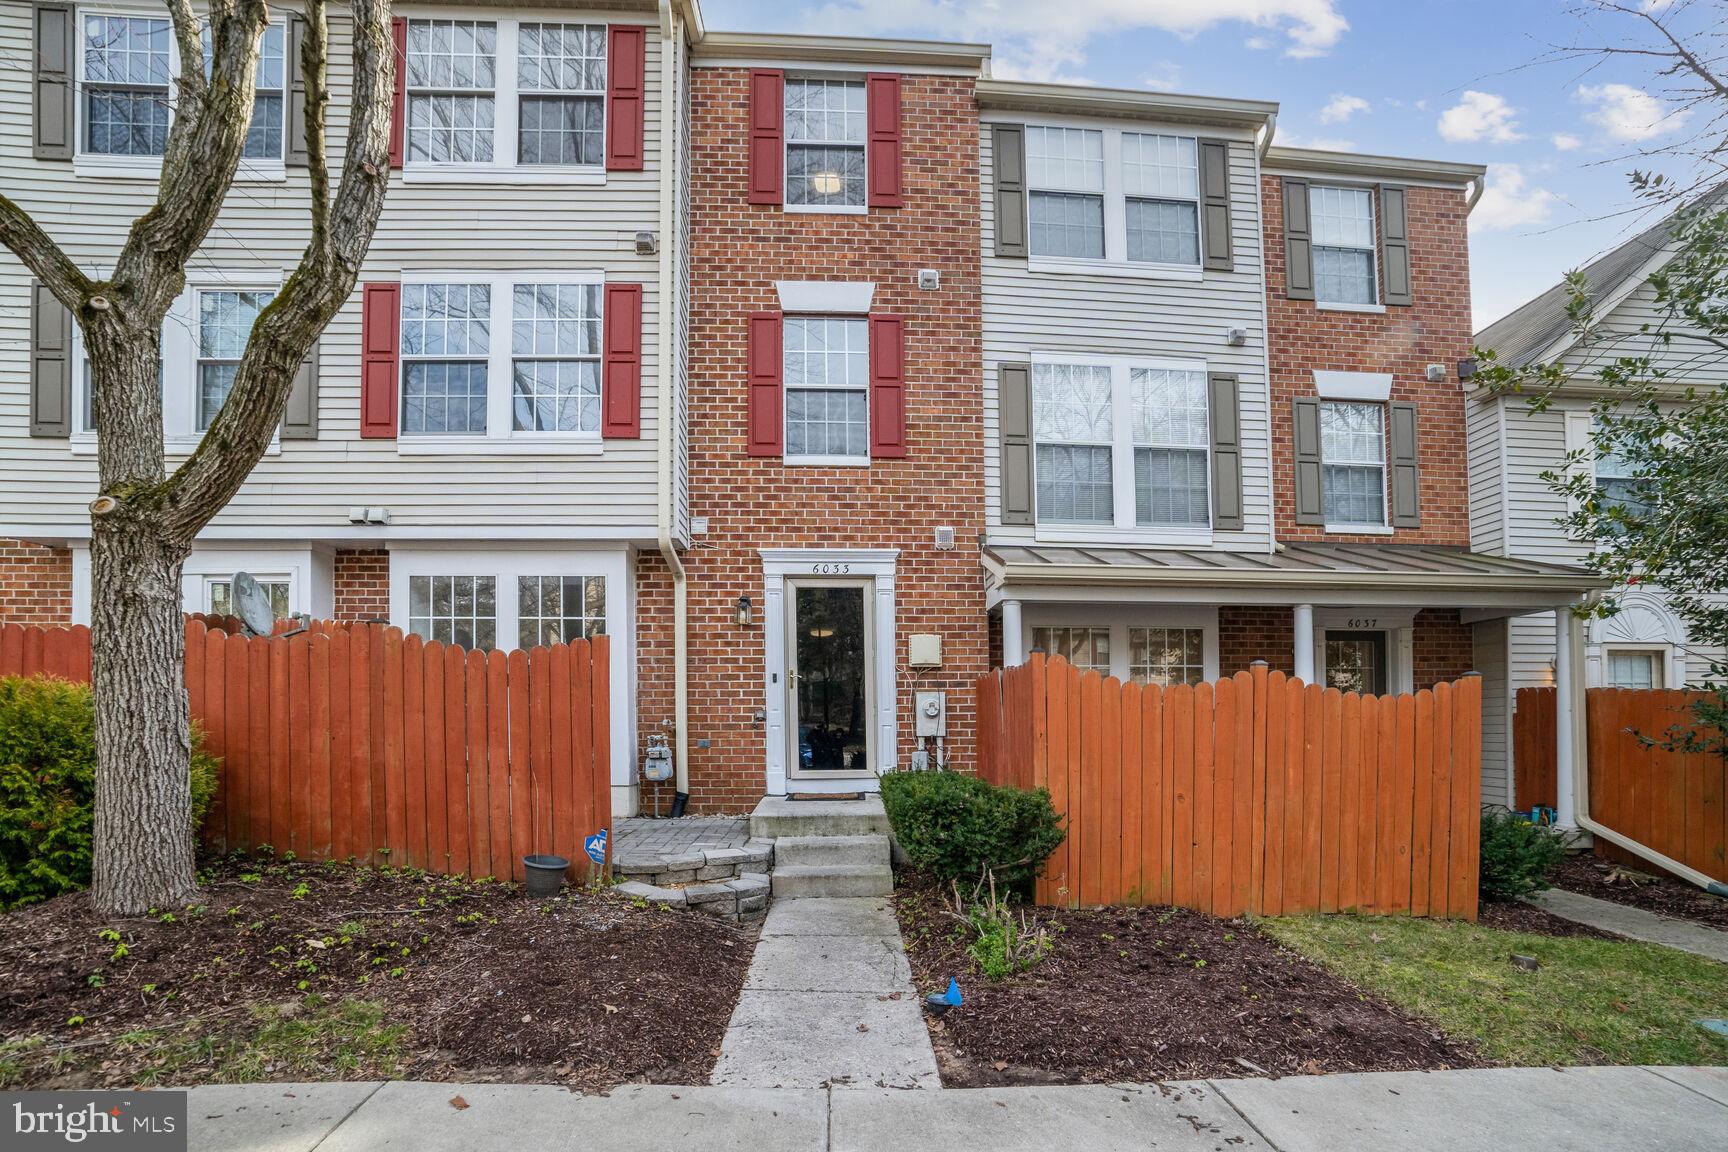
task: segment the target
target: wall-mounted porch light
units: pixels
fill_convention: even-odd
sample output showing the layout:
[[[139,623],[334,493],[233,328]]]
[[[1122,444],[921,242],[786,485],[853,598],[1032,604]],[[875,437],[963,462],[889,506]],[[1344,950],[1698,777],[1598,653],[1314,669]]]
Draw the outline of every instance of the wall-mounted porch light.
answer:
[[[742,627],[750,627],[753,622],[753,604],[749,595],[741,595],[736,602],[736,623]]]

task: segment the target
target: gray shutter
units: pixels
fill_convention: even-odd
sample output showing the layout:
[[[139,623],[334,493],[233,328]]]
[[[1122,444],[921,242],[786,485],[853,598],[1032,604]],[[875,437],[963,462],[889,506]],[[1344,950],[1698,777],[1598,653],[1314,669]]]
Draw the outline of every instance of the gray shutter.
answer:
[[[295,375],[285,409],[280,437],[285,440],[316,440],[318,435],[318,396],[319,348],[316,342]]]
[[[1299,524],[1324,525],[1320,419],[1321,400],[1313,397],[1299,397],[1294,400],[1293,429],[1295,481],[1295,521]]]
[[[31,437],[65,438],[71,435],[72,389],[72,347],[73,321],[70,311],[42,284],[32,281],[30,322],[31,342],[31,393],[30,432]]]
[[[1417,439],[1418,410],[1414,403],[1400,402],[1389,404],[1390,483],[1392,507],[1391,525],[1396,528],[1415,528],[1420,526],[1420,493]]]
[[[994,194],[994,252],[997,257],[1024,258],[1028,255],[1026,207],[1024,129],[1021,125],[995,124],[991,126]]]
[[[1208,377],[1211,432],[1211,477],[1213,528],[1217,531],[1240,531],[1244,528],[1241,485],[1241,446],[1238,379],[1235,374],[1213,373]]]
[[[307,22],[302,16],[289,15],[287,25],[287,49],[285,63],[287,81],[285,165],[291,167],[305,167],[308,163],[305,123],[306,99],[304,75],[301,65],[301,54],[307,31]]]
[[[1311,227],[1309,205],[1309,185],[1307,181],[1285,177],[1282,181],[1285,242],[1285,260],[1286,298],[1314,300]]]
[[[998,416],[1000,428],[1000,488],[1001,520],[1002,524],[1031,524],[1034,520],[1030,364],[1006,363],[999,366],[998,385]]]
[[[1199,139],[1198,147],[1200,203],[1202,216],[1201,234],[1204,245],[1203,268],[1209,271],[1233,271],[1233,248],[1230,205],[1229,168],[1229,144],[1223,140]]]
[[[76,122],[74,99],[75,25],[73,4],[40,3],[34,10],[35,67],[34,94],[33,153],[36,159],[70,160],[74,153]]]
[[[1413,297],[1409,256],[1407,210],[1407,190],[1402,186],[1379,185],[1379,203],[1383,304],[1406,307],[1413,304]]]

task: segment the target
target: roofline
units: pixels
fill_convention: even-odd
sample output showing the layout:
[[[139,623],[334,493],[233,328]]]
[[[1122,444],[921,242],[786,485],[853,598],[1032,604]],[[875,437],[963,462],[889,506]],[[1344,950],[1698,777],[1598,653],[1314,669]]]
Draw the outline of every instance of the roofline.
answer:
[[[1611,587],[1614,582],[1590,573],[1562,574],[1509,573],[1501,575],[1480,572],[1460,573],[1395,573],[1379,571],[1343,572],[1335,570],[1249,569],[1226,568],[1206,569],[1118,565],[1014,564],[986,554],[985,565],[1005,583],[1024,585],[1067,586],[1131,585],[1152,586],[1226,586],[1264,588],[1344,588],[1416,590],[1444,590],[1465,587],[1474,592],[1581,593]]]
[[[1369,176],[1381,178],[1464,184],[1483,182],[1487,165],[1459,162],[1397,157],[1281,146],[1274,144],[1268,151],[1263,163],[1266,168],[1290,168],[1327,174]]]
[[[1026,110],[1148,119],[1169,119],[1251,127],[1262,125],[1275,116],[1279,106],[1277,102],[1145,91],[984,79],[975,86],[980,109]]]
[[[992,48],[986,44],[941,41],[726,31],[705,31],[692,50],[693,63],[705,58],[782,60],[855,65],[876,64],[968,70],[979,75],[987,74]]]

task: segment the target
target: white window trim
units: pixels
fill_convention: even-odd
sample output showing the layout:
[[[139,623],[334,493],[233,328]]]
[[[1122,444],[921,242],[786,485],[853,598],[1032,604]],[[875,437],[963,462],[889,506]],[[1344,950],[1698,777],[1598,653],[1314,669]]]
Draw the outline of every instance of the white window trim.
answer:
[[[859,84],[865,89],[866,125],[865,139],[858,145],[863,153],[865,172],[864,203],[860,205],[795,205],[788,202],[787,193],[790,178],[788,156],[794,142],[785,128],[785,110],[782,96],[781,129],[781,207],[784,212],[802,214],[868,215],[869,210],[869,180],[870,146],[868,123],[868,82],[865,74],[848,72],[838,73],[801,70],[783,72],[783,82],[798,80],[810,81],[815,80]],[[853,147],[849,142],[835,145],[831,142],[797,141],[801,145]]]
[[[1370,283],[1375,298],[1372,304],[1360,304],[1324,300],[1319,295],[1317,274],[1315,278],[1315,303],[1318,310],[1372,314],[1380,314],[1386,311],[1378,264],[1381,208],[1377,190],[1374,186],[1337,181],[1313,181],[1310,185],[1310,203],[1313,188],[1332,188],[1366,192],[1370,208],[1372,241],[1369,247],[1371,276]],[[1347,247],[1338,245],[1322,245],[1313,240],[1313,247]],[[1359,251],[1365,250],[1351,246],[1348,250]]]
[[[1413,640],[1416,609],[1370,607],[1316,608],[1314,612],[1313,648],[1315,667],[1315,683],[1325,685],[1325,635],[1329,631],[1379,632],[1385,634],[1387,660],[1386,679],[1388,695],[1407,695],[1414,692]]]
[[[1653,680],[1652,689],[1663,690],[1669,688],[1671,679],[1670,670],[1674,662],[1673,645],[1655,643],[1619,642],[1605,642],[1601,646],[1602,687],[1615,687],[1610,680],[1613,657],[1617,655],[1632,655],[1647,656],[1652,660]]]
[[[1323,524],[1323,530],[1328,533],[1366,535],[1394,535],[1395,529],[1390,525],[1391,507],[1390,477],[1391,473],[1391,434],[1389,402],[1357,399],[1323,399],[1322,408],[1327,404],[1373,405],[1380,410],[1382,427],[1381,433],[1382,449],[1380,465],[1382,480],[1382,521],[1355,523],[1347,522]],[[1322,410],[1320,463],[1321,467],[1321,496],[1322,510],[1325,505],[1327,460],[1324,448],[1324,419]],[[1341,466],[1370,466],[1364,461],[1338,461]]]
[[[201,443],[204,434],[197,429],[197,357],[198,295],[206,291],[239,290],[279,290],[286,274],[272,270],[222,271],[190,271],[184,288],[165,314],[161,337],[163,372],[163,423],[165,456],[187,456]],[[71,364],[72,384],[73,433],[67,440],[72,455],[95,455],[98,451],[98,433],[84,426],[86,359],[81,327],[74,326]],[[279,427],[266,449],[267,456],[281,453]]]
[[[511,329],[514,286],[518,284],[605,285],[604,271],[592,270],[485,272],[452,270],[402,273],[402,285],[454,284],[487,285],[490,290],[489,328],[491,340],[487,357],[487,430],[484,434],[399,432],[394,442],[399,456],[451,455],[531,455],[552,452],[564,455],[602,455],[604,450],[602,432],[538,432],[513,430]],[[399,355],[396,385],[399,410],[403,400],[407,358]],[[601,401],[604,405],[604,347],[601,351]],[[602,290],[600,324],[602,343],[604,339],[604,294]]]
[[[799,467],[869,467],[873,460],[873,420],[871,400],[872,385],[869,368],[869,320],[865,315],[866,381],[863,389],[865,400],[865,452],[861,456],[841,455],[794,455],[787,451],[790,406],[787,400],[789,391],[794,387],[820,391],[855,391],[855,386],[811,385],[790,385],[785,378],[785,363],[784,328],[782,324],[781,372],[782,448],[781,457],[783,465]],[[834,318],[857,321],[861,318],[855,313],[809,313],[783,314],[783,321],[795,318],[812,319]]]
[[[497,29],[494,87],[493,161],[483,162],[417,162],[411,159],[408,135],[406,81],[404,86],[403,163],[399,172],[404,183],[605,186],[608,175],[605,163],[609,141],[608,95],[610,88],[610,21],[578,18],[572,12],[540,11],[504,17],[473,9],[440,7],[407,14],[408,21],[455,20],[494,24]],[[607,55],[607,88],[601,92],[602,112],[601,162],[594,165],[523,165],[518,162],[520,102],[518,51],[518,30],[522,23],[570,23],[602,26]],[[498,159],[508,154],[510,163]]]
[[[87,127],[85,60],[83,49],[83,18],[88,15],[110,17],[164,19],[166,10],[103,4],[75,7],[73,14],[74,31],[75,75],[73,168],[75,177],[156,181],[160,178],[162,156],[120,156],[86,151]],[[291,59],[284,30],[284,123],[280,157],[273,159],[239,161],[235,180],[248,183],[278,183],[288,179],[285,163],[291,81],[296,62]],[[170,131],[174,121],[175,84],[181,65],[179,46],[170,26],[168,53],[169,82],[165,96],[169,104]]]
[[[1041,521],[1036,510],[1038,440],[1035,411],[1032,419],[1034,531],[1036,540],[1058,543],[1099,543],[1124,542],[1194,547],[1210,545],[1213,541],[1211,475],[1211,424],[1208,410],[1208,441],[1205,449],[1208,463],[1208,525],[1141,525],[1137,523],[1133,430],[1133,406],[1129,375],[1133,367],[1207,373],[1207,363],[1139,356],[1105,356],[1057,352],[1033,352],[1030,357],[1035,373],[1038,364],[1103,366],[1111,369],[1113,522],[1109,525]],[[1032,391],[1036,407],[1036,386]]]
[[[1131,670],[1129,634],[1133,628],[1193,628],[1203,630],[1204,681],[1217,681],[1220,676],[1218,609],[1215,605],[1149,605],[1085,603],[1041,603],[1025,602],[1022,611],[1022,652],[1031,653],[1034,627],[1078,627],[1107,628],[1110,633],[1111,663],[1109,674],[1125,684],[1129,681]]]
[[[1063,128],[1102,132],[1104,181],[1102,193],[1070,189],[1036,187],[1028,176],[1026,186],[1027,210],[1029,215],[1031,194],[1039,191],[1102,196],[1104,211],[1104,259],[1091,259],[1037,255],[1030,252],[1030,224],[1028,215],[1028,271],[1043,274],[1066,275],[1097,275],[1171,281],[1200,281],[1204,280],[1205,214],[1200,198],[1196,196],[1197,250],[1201,258],[1195,265],[1127,260],[1126,194],[1121,161],[1123,135],[1172,135],[1195,140],[1198,149],[1198,137],[1182,131],[1143,125],[1119,127],[1092,122],[1072,122],[1056,119],[1027,122],[1025,128]],[[1179,197],[1157,197],[1161,199],[1186,199]]]

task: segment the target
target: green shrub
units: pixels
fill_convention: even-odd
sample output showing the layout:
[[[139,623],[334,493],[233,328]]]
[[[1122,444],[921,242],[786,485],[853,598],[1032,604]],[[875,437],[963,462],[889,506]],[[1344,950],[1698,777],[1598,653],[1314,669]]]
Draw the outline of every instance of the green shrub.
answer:
[[[949,772],[908,772],[885,775],[881,782],[882,798],[897,841],[915,866],[945,883],[958,880],[974,883],[988,872],[1006,889],[1024,895],[1065,836],[1047,790],[995,786],[975,777]]]
[[[0,678],[0,909],[8,910],[89,885],[91,873],[95,754],[93,702],[90,687],[55,678]],[[215,791],[219,761],[202,750],[201,735],[195,728],[191,777],[194,828],[201,822]]]
[[[1550,827],[1533,824],[1523,816],[1498,807],[1483,809],[1481,824],[1481,857],[1479,873],[1479,892],[1484,901],[1511,901],[1549,888],[1547,877],[1566,852],[1570,838]]]

